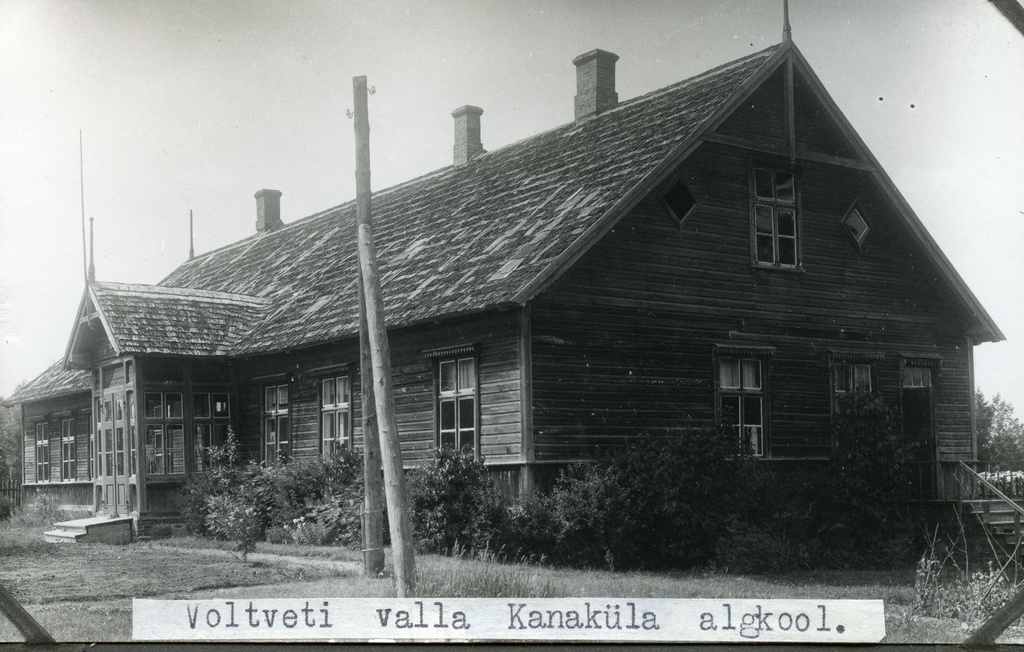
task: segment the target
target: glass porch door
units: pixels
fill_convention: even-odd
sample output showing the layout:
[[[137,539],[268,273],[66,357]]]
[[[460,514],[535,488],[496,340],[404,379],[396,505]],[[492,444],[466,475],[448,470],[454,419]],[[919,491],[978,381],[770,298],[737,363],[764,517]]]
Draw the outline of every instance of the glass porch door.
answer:
[[[127,515],[128,511],[127,498],[127,485],[128,475],[126,454],[127,430],[129,419],[125,391],[119,390],[104,391],[98,411],[99,416],[97,421],[99,470],[96,484],[99,489],[97,497],[98,502],[97,509],[109,514]]]

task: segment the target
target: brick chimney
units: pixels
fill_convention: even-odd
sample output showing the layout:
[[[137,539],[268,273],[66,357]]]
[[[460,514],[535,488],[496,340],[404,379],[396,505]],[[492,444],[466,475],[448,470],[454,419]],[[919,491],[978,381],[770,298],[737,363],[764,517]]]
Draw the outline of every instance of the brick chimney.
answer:
[[[454,166],[463,166],[471,159],[484,152],[481,141],[480,115],[484,112],[480,107],[465,105],[454,110],[451,114],[454,119]]]
[[[281,191],[270,189],[261,189],[255,193],[257,208],[256,228],[257,232],[273,231],[283,226],[280,214],[280,199],[282,195]]]
[[[587,120],[617,105],[618,96],[615,90],[615,63],[619,57],[615,54],[598,48],[577,57],[572,61],[577,70],[577,93],[575,97],[575,119],[577,123]]]

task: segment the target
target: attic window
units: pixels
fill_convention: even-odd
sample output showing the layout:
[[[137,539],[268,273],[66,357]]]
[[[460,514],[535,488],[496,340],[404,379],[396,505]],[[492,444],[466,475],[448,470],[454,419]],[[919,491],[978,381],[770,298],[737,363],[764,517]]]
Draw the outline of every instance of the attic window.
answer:
[[[858,248],[861,248],[870,228],[868,224],[856,206],[854,206],[843,219],[842,223],[847,232],[854,241]]]
[[[698,206],[699,202],[681,178],[674,181],[662,197],[663,202],[670,215],[675,221],[677,225],[681,227]]]
[[[794,174],[788,170],[754,168],[751,183],[752,197],[751,208],[752,256],[754,264],[761,267],[795,268],[799,266],[799,253],[798,199]]]

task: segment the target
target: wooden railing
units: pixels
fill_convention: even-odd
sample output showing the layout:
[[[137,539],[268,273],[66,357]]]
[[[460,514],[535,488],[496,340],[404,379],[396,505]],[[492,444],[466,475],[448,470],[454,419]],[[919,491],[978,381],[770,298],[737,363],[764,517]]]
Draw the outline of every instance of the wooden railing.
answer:
[[[989,471],[992,465],[977,464],[983,468],[979,471],[964,461],[958,461],[956,469],[957,486],[959,491],[959,498],[963,500],[997,499],[1011,504],[1024,515],[1024,508],[1020,507],[1014,498],[1024,498],[1024,474],[1006,470]],[[1003,477],[993,477],[993,474],[998,474]]]
[[[997,500],[1001,502],[1008,508],[1013,518],[1013,531],[1014,537],[1019,543],[1022,533],[1021,523],[1024,516],[1024,508],[1015,500],[1002,491],[999,487],[988,478],[980,474],[961,460],[958,464],[958,469],[961,492],[960,504],[966,500]]]

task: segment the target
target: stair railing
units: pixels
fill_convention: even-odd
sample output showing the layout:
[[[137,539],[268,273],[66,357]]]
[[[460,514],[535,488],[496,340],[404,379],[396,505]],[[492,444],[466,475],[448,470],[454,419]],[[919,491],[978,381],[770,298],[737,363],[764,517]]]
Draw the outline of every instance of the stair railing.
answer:
[[[961,482],[961,490],[966,489],[967,499],[975,498],[974,490],[976,486],[980,490],[978,498],[985,498],[987,494],[999,499],[1009,507],[1014,517],[1014,536],[1019,545],[1021,538],[1021,518],[1024,514],[1024,508],[1004,493],[992,483],[961,460],[959,464],[960,473],[965,473],[970,485],[965,488]]]

